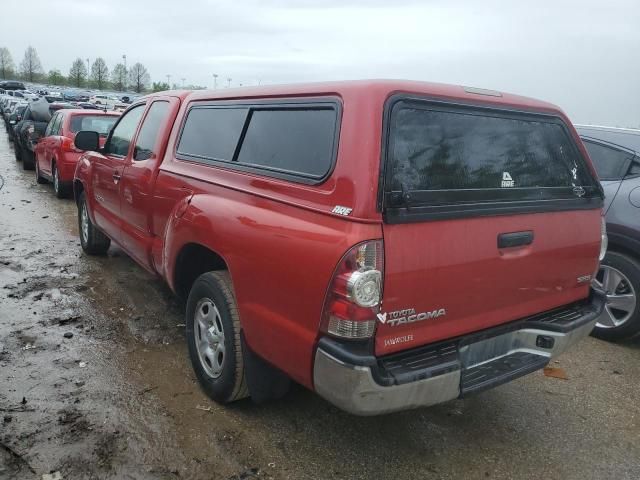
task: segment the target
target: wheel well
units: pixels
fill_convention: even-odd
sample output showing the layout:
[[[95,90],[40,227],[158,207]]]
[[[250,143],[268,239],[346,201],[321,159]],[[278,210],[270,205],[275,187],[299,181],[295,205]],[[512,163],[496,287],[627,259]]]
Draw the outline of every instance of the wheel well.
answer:
[[[182,248],[176,259],[176,265],[174,275],[174,284],[176,292],[181,299],[186,299],[195,280],[202,274],[210,271],[219,270],[228,270],[228,266],[221,256],[208,248],[198,244],[188,244]]]
[[[613,251],[619,253],[624,254],[636,260],[636,261],[640,261],[640,254],[637,250],[633,249],[614,241],[612,242],[610,238],[608,246],[608,251]]]

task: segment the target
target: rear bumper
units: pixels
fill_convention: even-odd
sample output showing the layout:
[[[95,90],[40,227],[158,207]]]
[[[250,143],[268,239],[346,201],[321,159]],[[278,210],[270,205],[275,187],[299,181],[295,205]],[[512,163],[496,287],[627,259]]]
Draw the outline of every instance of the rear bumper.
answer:
[[[389,412],[433,405],[491,388],[542,368],[553,358],[559,355],[590,333],[604,307],[606,297],[600,292],[592,290],[589,300],[497,327],[448,341],[378,358],[366,353],[358,353],[352,345],[341,343],[326,337],[321,339],[316,352],[314,368],[314,384],[316,392],[341,409],[357,415],[375,415]]]
[[[66,184],[71,184],[74,178],[76,166],[79,159],[82,153],[68,152],[60,156],[57,166],[59,171],[60,181]]]

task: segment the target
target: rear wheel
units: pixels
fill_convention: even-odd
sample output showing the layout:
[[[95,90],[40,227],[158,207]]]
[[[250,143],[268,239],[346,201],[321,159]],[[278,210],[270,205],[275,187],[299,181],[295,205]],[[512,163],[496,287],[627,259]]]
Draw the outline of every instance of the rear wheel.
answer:
[[[16,161],[22,161],[21,148],[17,143],[14,143],[14,153]]]
[[[66,187],[61,181],[59,177],[59,172],[55,163],[52,166],[52,171],[54,191],[57,198],[66,198],[68,192]]]
[[[23,165],[23,170],[30,170],[34,169],[34,153],[29,150],[25,148],[22,148],[22,152],[21,153]]]
[[[607,300],[605,310],[599,319],[593,332],[594,336],[607,340],[619,340],[633,336],[640,331],[640,303],[637,296],[640,291],[640,265],[633,257],[617,252],[611,251],[606,254],[596,278],[596,284],[607,293]]]
[[[81,245],[84,252],[90,255],[101,255],[106,253],[110,245],[110,239],[94,226],[91,221],[88,214],[85,195],[83,191],[78,198],[78,217]]]
[[[228,271],[213,271],[201,275],[194,283],[188,298],[186,312],[186,334],[191,362],[202,389],[214,400],[220,403],[228,403],[248,396],[243,358],[239,317],[230,277]]]

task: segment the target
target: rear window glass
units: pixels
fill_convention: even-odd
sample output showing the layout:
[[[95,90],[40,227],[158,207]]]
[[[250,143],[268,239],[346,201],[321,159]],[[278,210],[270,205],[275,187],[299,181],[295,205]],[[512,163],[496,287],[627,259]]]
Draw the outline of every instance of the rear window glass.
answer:
[[[287,177],[305,177],[318,180],[328,173],[333,161],[337,123],[336,109],[326,104],[301,106],[274,106],[256,105],[230,108],[200,107],[193,108],[188,115],[177,150],[178,154],[218,161],[233,162],[238,168],[267,170],[276,176],[280,173]]]
[[[95,131],[102,135],[106,136],[118,118],[117,116],[99,115],[75,115],[71,118],[70,127],[71,132],[76,133],[80,131]]]
[[[243,108],[211,108],[199,107],[191,109],[186,120],[177,150],[179,154],[214,160],[231,161],[233,157],[249,109]]]
[[[627,152],[609,147],[586,140],[583,140],[586,148],[599,176],[600,180],[618,180],[624,177],[629,160],[632,155]]]
[[[593,180],[570,138],[560,123],[520,117],[486,115],[461,109],[450,111],[400,101],[392,111],[389,149],[390,175],[388,189],[396,191],[450,191],[463,192],[466,200],[474,200],[473,191],[483,190],[478,198],[489,200],[505,198],[519,199],[516,191],[549,189],[582,186],[593,186]],[[523,196],[532,199],[531,192],[523,192]],[[505,195],[505,190],[512,190]]]

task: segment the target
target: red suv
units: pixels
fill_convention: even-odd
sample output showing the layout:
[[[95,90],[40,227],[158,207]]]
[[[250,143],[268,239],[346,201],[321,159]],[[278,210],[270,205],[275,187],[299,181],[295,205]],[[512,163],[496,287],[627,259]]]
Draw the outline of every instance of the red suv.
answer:
[[[165,279],[173,291],[186,300],[186,333],[192,365],[205,392],[224,404],[249,395],[257,401],[283,394],[291,377],[349,413],[369,415],[434,404],[475,393],[541,368],[591,331],[604,306],[603,293],[590,287],[606,242],[602,218],[603,194],[584,146],[564,113],[551,104],[497,92],[462,87],[398,81],[353,82],[157,94],[141,98],[123,114],[101,149],[97,132],[79,132],[75,145],[88,152],[79,161],[74,182],[82,248],[89,254],[104,253],[112,240],[144,267]]]
[[[82,130],[90,130],[98,132],[103,141],[120,114],[115,112],[90,111],[79,109],[63,109],[57,111],[52,117],[48,124],[44,135],[37,143],[34,150],[36,179],[38,183],[52,182],[56,196],[61,199],[66,196],[71,187],[77,162],[83,152],[74,147],[74,140],[76,133]]]

